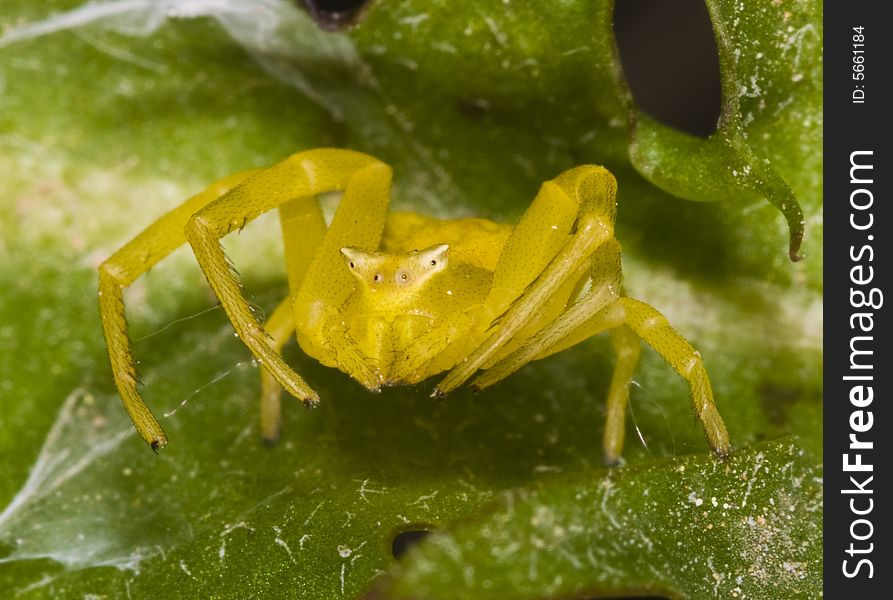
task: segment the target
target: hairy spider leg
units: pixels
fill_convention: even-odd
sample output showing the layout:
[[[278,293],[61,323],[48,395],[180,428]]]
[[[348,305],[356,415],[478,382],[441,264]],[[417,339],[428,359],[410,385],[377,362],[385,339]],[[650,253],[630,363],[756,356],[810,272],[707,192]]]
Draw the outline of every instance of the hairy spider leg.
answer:
[[[163,447],[167,441],[165,433],[137,390],[138,379],[131,344],[128,334],[123,293],[125,289],[157,263],[186,242],[184,231],[185,225],[194,213],[258,171],[252,170],[231,175],[217,181],[161,217],[128,243],[103,262],[99,269],[99,294],[101,318],[115,383],[123,403],[134,425],[141,437],[155,449]]]
[[[616,180],[604,167],[587,165],[569,170],[550,182],[544,183],[534,202],[519,222],[505,246],[494,274],[492,288],[485,306],[491,305],[493,319],[489,336],[484,335],[484,341],[469,354],[468,358],[454,367],[437,386],[432,395],[441,396],[459,387],[493,358],[548,305],[558,291],[579,275],[596,249],[612,238],[615,212]],[[492,320],[486,318],[482,324],[485,330]]]
[[[265,326],[272,339],[272,348],[278,354],[293,334],[301,335],[300,321],[304,331],[319,331],[321,322],[333,306],[341,306],[354,284],[353,278],[344,266],[339,250],[346,246],[375,250],[379,244],[387,213],[391,172],[389,167],[377,161],[355,172],[347,182],[344,193],[330,226],[326,226],[319,202],[313,196],[294,200],[279,206],[290,294],[272,313]],[[271,370],[263,369],[261,373],[261,432],[265,442],[274,443],[279,437],[281,418],[281,386]],[[305,339],[300,342],[314,346],[338,346],[320,338]],[[337,150],[316,150],[302,154],[333,153]]]
[[[604,458],[610,464],[615,463],[621,455],[624,433],[624,415],[628,400],[628,389],[640,352],[637,335],[662,356],[689,383],[694,413],[703,426],[708,442],[717,454],[724,456],[730,452],[731,447],[726,429],[715,405],[709,379],[700,354],[677,332],[671,327],[663,315],[646,303],[626,297],[621,297],[605,306],[603,302],[590,300],[587,296],[573,306],[521,348],[481,375],[472,385],[478,388],[489,386],[507,376],[529,362],[552,354],[602,331],[611,330],[617,359],[608,397],[608,417],[603,442]]]
[[[643,340],[663,357],[689,384],[694,415],[701,421],[709,444],[718,455],[727,456],[731,450],[731,444],[723,421],[716,407],[708,375],[701,356],[668,322],[662,314],[646,303],[630,298],[623,297],[618,302],[622,309],[624,322]]]
[[[268,210],[290,202],[289,216],[301,211],[298,203],[313,205],[317,194],[335,191],[345,192],[332,224],[326,232],[312,258],[307,258],[312,249],[307,243],[286,242],[287,266],[296,266],[299,271],[294,278],[290,273],[290,288],[299,290],[292,306],[297,307],[306,289],[310,289],[316,305],[337,304],[347,292],[350,274],[338,261],[337,250],[348,240],[355,245],[375,247],[380,238],[387,209],[387,193],[390,182],[390,168],[373,157],[353,151],[329,149],[318,149],[295,154],[279,163],[261,171],[199,211],[187,223],[185,232],[199,265],[241,339],[260,363],[286,391],[311,407],[319,402],[318,394],[282,359],[275,341],[256,319],[242,293],[239,278],[218,240],[230,232],[241,228]],[[301,221],[287,218],[283,223],[284,232],[300,237],[304,232],[292,231],[292,225]],[[343,212],[359,202],[365,210],[348,215]],[[300,329],[302,318],[313,318],[302,314],[295,308],[296,326]],[[300,278],[302,266],[307,265],[304,277]],[[375,201],[370,204],[365,201],[370,197]]]
[[[265,322],[264,327],[271,336],[274,350],[281,354],[282,348],[296,331],[293,308],[293,299],[297,294],[317,248],[326,234],[327,227],[320,203],[313,197],[293,200],[279,206],[279,216],[284,246],[284,256],[289,287],[289,294],[275,309]],[[275,443],[279,437],[281,426],[281,396],[282,388],[268,369],[260,369],[261,389],[260,428],[263,440],[269,444]]]
[[[533,282],[511,303],[511,293],[503,295],[511,304],[505,314],[498,318],[491,335],[464,362],[453,369],[434,391],[438,396],[455,389],[480,369],[488,369],[475,380],[474,387],[481,388],[491,385],[531,361],[566,348],[600,332],[626,326],[655,349],[689,382],[695,414],[702,424],[711,447],[722,456],[731,451],[727,433],[715,406],[708,378],[700,356],[683,337],[673,330],[658,311],[641,302],[621,297],[620,246],[613,237],[616,183],[610,173],[598,167],[584,166],[569,171],[544,185],[540,193],[552,196],[552,205],[566,211],[569,204],[560,202],[559,190],[579,206],[573,234],[538,277],[532,272]],[[639,354],[638,342],[624,331],[613,335],[618,358],[608,397],[608,421],[603,443],[606,461],[616,462],[622,449],[625,411],[628,401],[628,388]],[[507,357],[501,352],[550,299],[561,283],[576,274],[587,259],[592,261],[592,285],[588,293],[530,339],[526,339]],[[524,264],[525,249],[510,250],[511,237],[503,254],[511,264]],[[539,220],[539,229],[551,229],[547,221]],[[525,235],[535,235],[536,225],[532,225]]]
[[[319,193],[342,190],[353,185],[363,188],[369,184],[366,176],[371,171],[379,173],[376,180],[390,182],[390,168],[370,156],[351,151],[320,149],[296,154],[270,168],[247,171],[223,178],[163,216],[103,263],[99,270],[100,311],[115,383],[126,409],[140,436],[155,450],[167,445],[166,435],[137,390],[137,374],[127,330],[123,290],[149,269],[185,242],[189,242],[203,271],[240,337],[278,383],[309,404],[318,402],[318,395],[279,358],[277,342],[256,321],[241,293],[238,278],[218,241],[233,229],[239,229],[267,210],[279,207],[284,231],[299,233],[286,241],[286,262],[290,275],[290,289],[297,289],[314,256],[308,249],[317,247],[326,230],[315,196]],[[267,402],[264,419],[269,425],[275,406]]]
[[[603,441],[605,461],[612,465],[620,457],[625,433],[625,412],[628,401],[628,391],[640,352],[639,339],[631,330],[604,310],[619,299],[622,291],[621,250],[619,242],[612,237],[593,253],[590,267],[583,275],[577,287],[581,288],[588,283],[588,290],[581,291],[578,299],[564,312],[509,354],[487,367],[470,385],[477,390],[488,387],[505,378],[528,363],[561,351],[582,342],[599,333],[611,330],[617,360],[607,399],[607,415]]]

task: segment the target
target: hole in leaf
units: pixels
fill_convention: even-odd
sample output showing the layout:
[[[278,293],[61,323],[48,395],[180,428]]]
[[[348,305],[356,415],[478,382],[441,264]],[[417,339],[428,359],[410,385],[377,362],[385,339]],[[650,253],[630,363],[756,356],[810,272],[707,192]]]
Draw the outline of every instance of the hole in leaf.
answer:
[[[337,31],[352,25],[357,19],[364,8],[369,4],[372,0],[300,0],[315,21],[322,29],[330,31]]]
[[[669,3],[664,0],[616,0],[614,12],[614,33],[625,78],[637,105],[642,110],[664,124],[697,136],[706,137],[715,131],[722,102],[718,53],[708,12],[703,0],[677,0]]]
[[[392,543],[392,553],[394,557],[398,559],[402,557],[409,549],[417,544],[427,537],[432,532],[429,530],[412,530],[402,532],[396,535]]]

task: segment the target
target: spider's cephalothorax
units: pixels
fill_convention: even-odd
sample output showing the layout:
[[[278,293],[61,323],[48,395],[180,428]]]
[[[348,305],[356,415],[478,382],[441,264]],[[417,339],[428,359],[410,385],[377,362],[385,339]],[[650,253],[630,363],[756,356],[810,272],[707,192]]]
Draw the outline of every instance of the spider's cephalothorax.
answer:
[[[603,444],[606,461],[616,462],[622,449],[628,389],[639,355],[639,337],[648,343],[689,382],[694,410],[714,451],[725,456],[731,448],[700,354],[650,305],[621,295],[620,245],[614,237],[616,180],[605,168],[587,165],[575,168],[546,183],[517,224],[508,226],[483,219],[438,220],[413,213],[388,213],[391,168],[370,156],[346,150],[323,149],[301,152],[269,168],[241,173],[222,179],[161,218],[100,266],[100,308],[116,385],[139,433],[154,449],[166,445],[166,436],[137,391],[134,362],[127,335],[122,289],[183,243],[188,242],[238,335],[263,366],[261,381],[261,431],[268,441],[278,437],[282,388],[311,406],[320,400],[312,388],[282,360],[279,349],[294,335],[305,352],[326,365],[339,368],[373,391],[384,385],[411,384],[446,371],[432,395],[443,396],[469,380],[475,389],[490,386],[528,363],[565,349],[603,331],[610,331],[618,357],[607,398],[608,415]],[[275,207],[280,213],[290,294],[263,324],[256,321],[218,239]],[[333,191],[344,191],[333,220],[327,225],[315,195]]]
[[[348,282],[349,292],[334,303],[327,303],[312,293],[300,294],[294,308],[297,338],[303,350],[327,366],[337,367],[371,390],[390,385],[413,384],[450,368],[468,354],[471,333],[480,323],[495,268],[493,256],[505,243],[511,228],[480,219],[438,220],[410,213],[391,213],[379,250],[369,251],[354,247],[339,248],[343,266],[353,277]]]
[[[352,345],[356,351],[347,356],[336,347],[330,352],[337,366],[347,373],[359,377],[360,382],[373,391],[381,385],[393,385],[418,382],[424,375],[423,368],[436,356],[437,345],[420,343],[433,332],[440,332],[454,340],[468,331],[444,330],[452,310],[444,310],[445,300],[453,304],[466,303],[481,286],[475,285],[470,291],[456,275],[461,266],[449,269],[449,244],[440,244],[421,251],[398,254],[382,252],[367,252],[354,248],[341,248],[345,263],[357,280],[354,289],[342,307],[335,307],[333,318],[323,324],[323,337],[330,340],[341,337],[344,344]],[[366,364],[361,367],[348,361],[354,356]],[[315,357],[325,364],[328,357],[321,355]],[[479,304],[483,299],[478,296],[475,303]],[[372,381],[363,376],[372,374]]]

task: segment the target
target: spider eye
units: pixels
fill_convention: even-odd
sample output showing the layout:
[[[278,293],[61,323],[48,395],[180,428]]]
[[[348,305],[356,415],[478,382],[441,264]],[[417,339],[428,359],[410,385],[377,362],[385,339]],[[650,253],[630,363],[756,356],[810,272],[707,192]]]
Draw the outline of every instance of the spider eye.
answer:
[[[381,281],[382,279],[382,275],[377,273],[373,277],[373,281],[376,282],[376,283]]]
[[[448,265],[448,257],[449,245],[445,244],[433,246],[422,251],[417,264],[419,268],[432,273],[441,271]]]
[[[350,261],[349,266],[351,269],[355,268],[355,263]]]
[[[402,273],[400,274],[400,278],[403,282],[404,281],[408,280],[408,276],[406,273]]]

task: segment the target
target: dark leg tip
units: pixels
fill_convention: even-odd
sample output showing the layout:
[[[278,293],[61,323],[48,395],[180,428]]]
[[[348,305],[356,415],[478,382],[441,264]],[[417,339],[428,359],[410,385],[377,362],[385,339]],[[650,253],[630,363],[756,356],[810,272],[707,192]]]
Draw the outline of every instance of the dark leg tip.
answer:
[[[603,464],[607,467],[611,468],[624,466],[625,462],[621,455],[615,457],[603,456]]]

